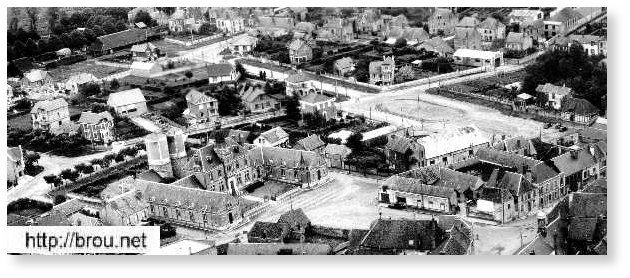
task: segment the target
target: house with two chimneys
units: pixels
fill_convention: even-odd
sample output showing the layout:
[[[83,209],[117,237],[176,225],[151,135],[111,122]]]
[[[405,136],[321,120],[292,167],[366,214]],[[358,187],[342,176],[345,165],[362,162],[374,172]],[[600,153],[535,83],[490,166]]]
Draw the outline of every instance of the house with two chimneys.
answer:
[[[186,95],[185,97],[187,104],[187,108],[184,112],[184,117],[186,117],[189,123],[194,124],[198,123],[213,122],[217,121],[219,116],[218,109],[218,100],[212,97],[200,92],[195,89],[191,89]]]
[[[395,61],[394,56],[388,57],[384,56],[382,61],[374,61],[370,62],[369,67],[369,78],[370,84],[383,85],[385,86],[394,84],[395,72]]]
[[[36,130],[46,130],[54,133],[62,127],[66,123],[70,122],[70,117],[68,103],[62,98],[58,98],[53,100],[43,100],[35,103],[30,113],[33,127]]]
[[[114,140],[114,118],[108,111],[104,111],[99,113],[87,112],[82,112],[80,117],[77,122],[80,126],[81,133],[83,137],[90,141],[94,143],[99,143],[108,144]]]
[[[445,36],[450,36],[454,33],[455,27],[459,21],[457,15],[453,13],[450,9],[444,8],[436,8],[435,11],[428,20],[429,33],[432,35]]]
[[[289,57],[292,64],[300,64],[312,60],[313,56],[313,50],[311,46],[304,40],[300,39],[295,39],[288,44],[289,53]]]

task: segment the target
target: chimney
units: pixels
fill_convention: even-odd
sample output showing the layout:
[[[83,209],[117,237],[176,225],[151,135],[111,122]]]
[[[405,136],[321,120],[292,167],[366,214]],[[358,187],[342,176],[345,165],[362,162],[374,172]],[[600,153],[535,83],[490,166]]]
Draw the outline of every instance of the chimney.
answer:
[[[592,156],[595,156],[595,150],[594,146],[590,145],[592,146],[589,146],[589,151]]]
[[[570,155],[572,159],[577,159],[578,157],[579,150],[575,149],[571,149],[570,151]]]

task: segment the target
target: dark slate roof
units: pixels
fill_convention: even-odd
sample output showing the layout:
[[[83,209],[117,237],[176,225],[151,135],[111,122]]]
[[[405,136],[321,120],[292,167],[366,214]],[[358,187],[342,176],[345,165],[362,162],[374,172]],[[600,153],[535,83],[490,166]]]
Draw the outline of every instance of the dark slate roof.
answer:
[[[326,162],[321,156],[314,152],[301,150],[273,147],[256,147],[249,150],[250,157],[254,163],[257,163],[263,165],[283,165],[287,167],[314,167],[326,164]]]
[[[379,249],[388,249],[407,250],[411,249],[420,250],[431,250],[434,248],[433,244],[439,244],[438,232],[439,228],[436,221],[432,220],[410,220],[402,219],[394,220],[378,219],[372,224],[370,229],[363,239],[360,244],[362,248]]]
[[[532,181],[538,183],[542,182],[557,175],[561,171],[560,167],[554,167],[548,163],[545,163],[541,161],[517,154],[502,151],[488,148],[482,148],[477,151],[476,156],[480,161],[498,165],[505,167],[514,169],[519,173],[523,174],[523,167],[525,166],[532,172]],[[556,163],[555,166],[559,166]]]
[[[289,227],[292,231],[298,227],[305,228],[311,224],[310,220],[301,208],[293,209],[282,214],[276,223],[283,223],[289,225]]]
[[[147,201],[166,204],[170,206],[178,206],[189,209],[205,210],[211,213],[218,213],[224,210],[229,206],[238,206],[238,201],[229,194],[205,190],[176,186],[169,184],[163,184],[137,180],[138,183],[145,183],[146,187],[144,194]]]
[[[312,135],[306,137],[300,140],[296,143],[296,146],[301,146],[304,150],[311,151],[315,150],[324,146],[325,146],[325,143],[321,140],[320,136],[316,134],[312,134]]]
[[[525,193],[535,190],[536,188],[531,182],[526,179],[523,175],[506,171],[500,176],[498,181],[496,187],[503,189],[510,190],[511,193],[516,196],[519,196]]]
[[[566,97],[562,99],[561,108],[563,112],[569,112],[574,113],[580,115],[590,115],[597,114],[600,110],[588,101],[584,99],[570,97]]]
[[[569,205],[570,215],[574,218],[596,218],[601,215],[607,215],[607,194],[589,193],[573,193]]]
[[[232,65],[228,63],[221,63],[217,64],[210,64],[206,67],[209,78],[210,77],[230,76],[231,73],[233,69]]]
[[[383,185],[387,185],[389,189],[397,191],[418,194],[448,198],[452,197],[455,193],[454,189],[449,187],[437,186],[419,183],[417,179],[409,178],[398,176],[392,176],[385,181]]]
[[[288,133],[287,133],[280,127],[276,127],[261,133],[260,136],[261,137],[265,138],[268,142],[273,143],[283,140],[289,137]]]
[[[198,104],[210,102],[216,102],[218,101],[214,98],[210,96],[204,94],[195,89],[191,89],[185,97],[186,101],[190,103]]]
[[[590,127],[586,127],[580,130],[579,129],[579,133],[580,137],[585,138],[591,140],[600,140],[607,141],[607,132],[606,130],[602,130]]]
[[[446,168],[434,165],[410,170],[397,175],[397,176],[414,179],[419,183],[443,187],[451,188],[461,193],[468,189],[476,190],[484,183],[478,177]]]
[[[256,221],[252,228],[248,233],[248,237],[255,237],[263,239],[282,239],[285,234],[287,233],[288,229],[288,225],[283,223],[264,222],[260,221]]]
[[[147,181],[157,182],[161,182],[164,180],[163,179],[155,170],[151,169],[146,171],[145,171],[137,175],[136,178],[139,179]]]
[[[189,175],[189,176],[182,178],[171,183],[171,185],[185,187],[190,188],[203,189],[204,187],[202,183],[193,175]]]
[[[402,136],[390,136],[386,145],[386,149],[389,149],[395,151],[395,152],[404,154],[407,150],[409,150],[412,145],[414,141],[413,139]]]
[[[560,171],[566,175],[570,175],[579,172],[588,168],[596,164],[595,157],[591,155],[589,151],[584,149],[580,149],[577,153],[577,158],[573,158],[570,152],[565,153],[552,159],[553,163]]]
[[[147,40],[147,31],[144,29],[130,29],[110,34],[98,37],[97,40],[102,43],[101,50],[107,50],[127,46],[141,42]]]
[[[606,194],[607,192],[607,180],[605,179],[598,179],[594,181],[593,181],[586,185],[582,191],[584,193],[601,193]]]
[[[442,245],[431,252],[430,254],[435,255],[468,255],[472,242],[471,233],[466,226],[462,225],[454,225],[450,230],[449,237]]]
[[[508,190],[500,188],[492,187],[483,187],[480,193],[478,198],[482,200],[485,200],[500,204],[511,199],[512,199],[512,195],[510,194]]]

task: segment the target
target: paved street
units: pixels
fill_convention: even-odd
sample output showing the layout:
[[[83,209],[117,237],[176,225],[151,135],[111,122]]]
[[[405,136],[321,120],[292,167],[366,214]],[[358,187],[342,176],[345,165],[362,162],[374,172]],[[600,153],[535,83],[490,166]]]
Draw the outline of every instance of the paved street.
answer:
[[[19,185],[8,191],[7,200],[9,202],[22,198],[34,196],[41,196],[46,194],[51,190],[50,185],[45,182],[43,177],[52,173],[59,174],[61,170],[74,167],[74,165],[86,162],[96,158],[101,158],[112,152],[110,151],[106,151],[77,157],[66,157],[54,155],[47,153],[42,153],[39,162],[40,166],[44,167],[44,171],[40,173],[28,182]]]

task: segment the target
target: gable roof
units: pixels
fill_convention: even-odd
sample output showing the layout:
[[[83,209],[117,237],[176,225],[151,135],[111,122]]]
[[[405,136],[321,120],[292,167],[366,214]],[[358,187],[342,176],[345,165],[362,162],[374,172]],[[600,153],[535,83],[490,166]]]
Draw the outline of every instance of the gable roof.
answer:
[[[66,108],[67,110],[68,104],[63,98],[56,98],[58,99],[50,100],[43,100],[36,103],[35,104],[32,108],[30,113],[36,113],[40,110],[49,111],[58,110],[56,109]]]
[[[495,30],[501,27],[505,27],[505,25],[501,22],[493,17],[488,17],[483,21],[482,21],[478,27],[479,28],[487,29],[491,29]]]
[[[397,177],[410,178],[417,184],[423,184],[441,187],[445,187],[453,189],[461,193],[469,189],[475,191],[484,183],[481,179],[475,176],[459,172],[452,169],[436,166],[438,165],[432,165],[430,166],[422,167],[417,169],[413,169],[396,175],[391,177]]]
[[[304,150],[311,151],[315,150],[324,146],[325,146],[325,143],[321,140],[320,136],[316,134],[311,135],[297,141],[296,146],[301,146]]]
[[[256,221],[248,233],[248,237],[255,237],[265,239],[282,239],[288,229],[288,225],[284,223],[264,222],[260,221]]]
[[[233,66],[231,64],[227,63],[221,63],[217,64],[210,64],[206,66],[207,72],[209,77],[211,77],[230,76],[233,70]]]
[[[191,89],[186,95],[185,98],[188,103],[199,104],[211,102],[216,102],[217,100],[211,96],[206,95],[202,93],[195,89]]]
[[[607,215],[607,194],[595,193],[590,193],[576,192],[572,194],[569,204],[569,212],[571,217],[576,218],[596,218],[602,215]]]
[[[249,46],[250,45],[254,45],[257,43],[258,39],[255,37],[247,35],[243,35],[236,38],[231,44],[234,45],[245,45]]]
[[[489,144],[490,140],[475,126],[466,126],[455,130],[442,133],[433,134],[419,139],[417,142],[424,147],[425,158],[429,159],[435,157],[445,154],[461,150],[474,146],[485,144]]]
[[[149,42],[146,43],[138,44],[133,45],[130,50],[130,52],[142,52],[153,51],[158,48],[153,44]]]
[[[109,106],[116,107],[137,103],[146,102],[146,100],[142,92],[139,88],[136,88],[128,90],[122,91],[110,94],[108,98],[107,103]]]
[[[146,181],[136,180],[137,183],[143,183],[147,185],[144,191],[145,199],[150,202],[165,204],[171,206],[177,206],[189,209],[204,210],[213,213],[219,213],[223,211],[228,207],[237,206],[238,202],[235,198],[230,195],[225,193],[192,188],[176,186],[171,184],[163,184]]]
[[[531,192],[537,188],[521,174],[505,171],[502,176],[499,176],[497,182],[495,186],[498,188],[509,190],[514,196],[519,196],[525,193]]]
[[[454,53],[454,49],[446,42],[441,38],[439,37],[435,37],[420,43],[421,44],[416,47],[416,49],[426,49],[424,50],[429,51],[448,54],[449,53]]]
[[[123,218],[133,215],[144,210],[148,206],[146,202],[143,198],[142,192],[136,190],[132,190],[110,199],[106,202],[105,206],[115,211]]]
[[[457,27],[471,28],[476,27],[480,24],[478,19],[474,17],[468,16],[464,17],[463,17],[456,26]]]
[[[340,69],[347,69],[355,66],[355,64],[352,58],[348,57],[344,57],[344,58],[339,59],[334,62],[334,67]]]
[[[101,122],[103,120],[108,121],[112,121],[112,123],[114,119],[111,114],[107,111],[104,111],[99,113],[87,112],[82,112],[80,117],[78,121],[80,123],[93,124],[97,124]]]
[[[520,32],[509,32],[505,40],[506,43],[523,43],[523,41],[525,38],[525,34]]]
[[[600,110],[588,101],[584,99],[578,98],[568,97],[562,98],[561,108],[563,112],[569,112],[574,113],[580,115],[590,115],[597,114]]]
[[[334,144],[328,144],[324,149],[323,153],[328,154],[345,156],[350,154],[352,150],[344,145]]]
[[[241,87],[241,97],[244,102],[251,103],[257,100],[260,96],[264,96],[265,92],[263,88],[259,86],[253,85],[255,86],[248,85]]]
[[[37,82],[45,79],[50,77],[50,74],[46,71],[38,69],[34,69],[29,71],[24,74],[24,78],[25,78],[30,82]]]
[[[414,140],[403,136],[394,135],[389,137],[387,143],[385,147],[398,153],[404,154],[406,151],[410,149],[414,142]]]
[[[570,175],[579,172],[588,168],[596,164],[595,156],[594,158],[588,150],[581,149],[577,151],[577,157],[573,159],[571,152],[568,152],[554,158],[552,160],[555,166],[562,172],[566,175]]]
[[[400,219],[396,220],[378,219],[371,225],[370,229],[359,245],[364,248],[377,249],[388,249],[407,250],[411,249],[420,250],[432,250],[439,239],[439,228],[435,220],[412,220]]]
[[[283,165],[287,167],[314,167],[326,164],[324,159],[318,154],[312,151],[308,151],[275,147],[256,147],[249,150],[249,155],[253,162],[263,165]]]
[[[102,43],[101,50],[107,50],[130,45],[144,41],[147,39],[147,29],[129,29],[122,31],[118,32],[101,36],[96,39]]]
[[[553,93],[557,95],[566,95],[564,96],[570,95],[574,92],[571,88],[563,86],[557,86],[550,83],[547,83],[543,85],[538,85],[536,89],[537,92],[548,93]]]
[[[80,85],[92,82],[96,82],[100,80],[92,74],[90,73],[78,73],[69,77],[66,82],[72,82]]]
[[[276,127],[269,130],[262,133],[261,133],[259,137],[265,138],[268,142],[273,143],[286,139],[290,136],[280,127]]]
[[[291,41],[288,46],[289,50],[293,51],[297,51],[304,47],[309,48],[311,47],[303,40],[301,39],[296,39],[292,41]]]
[[[19,147],[8,147],[7,149],[7,153],[8,159],[10,159],[15,162],[22,161],[23,159],[23,151],[21,146],[17,146]]]
[[[292,209],[286,212],[279,217],[277,223],[283,223],[288,225],[291,230],[299,227],[301,229],[305,228],[311,224],[310,220],[301,208],[296,209]]]

